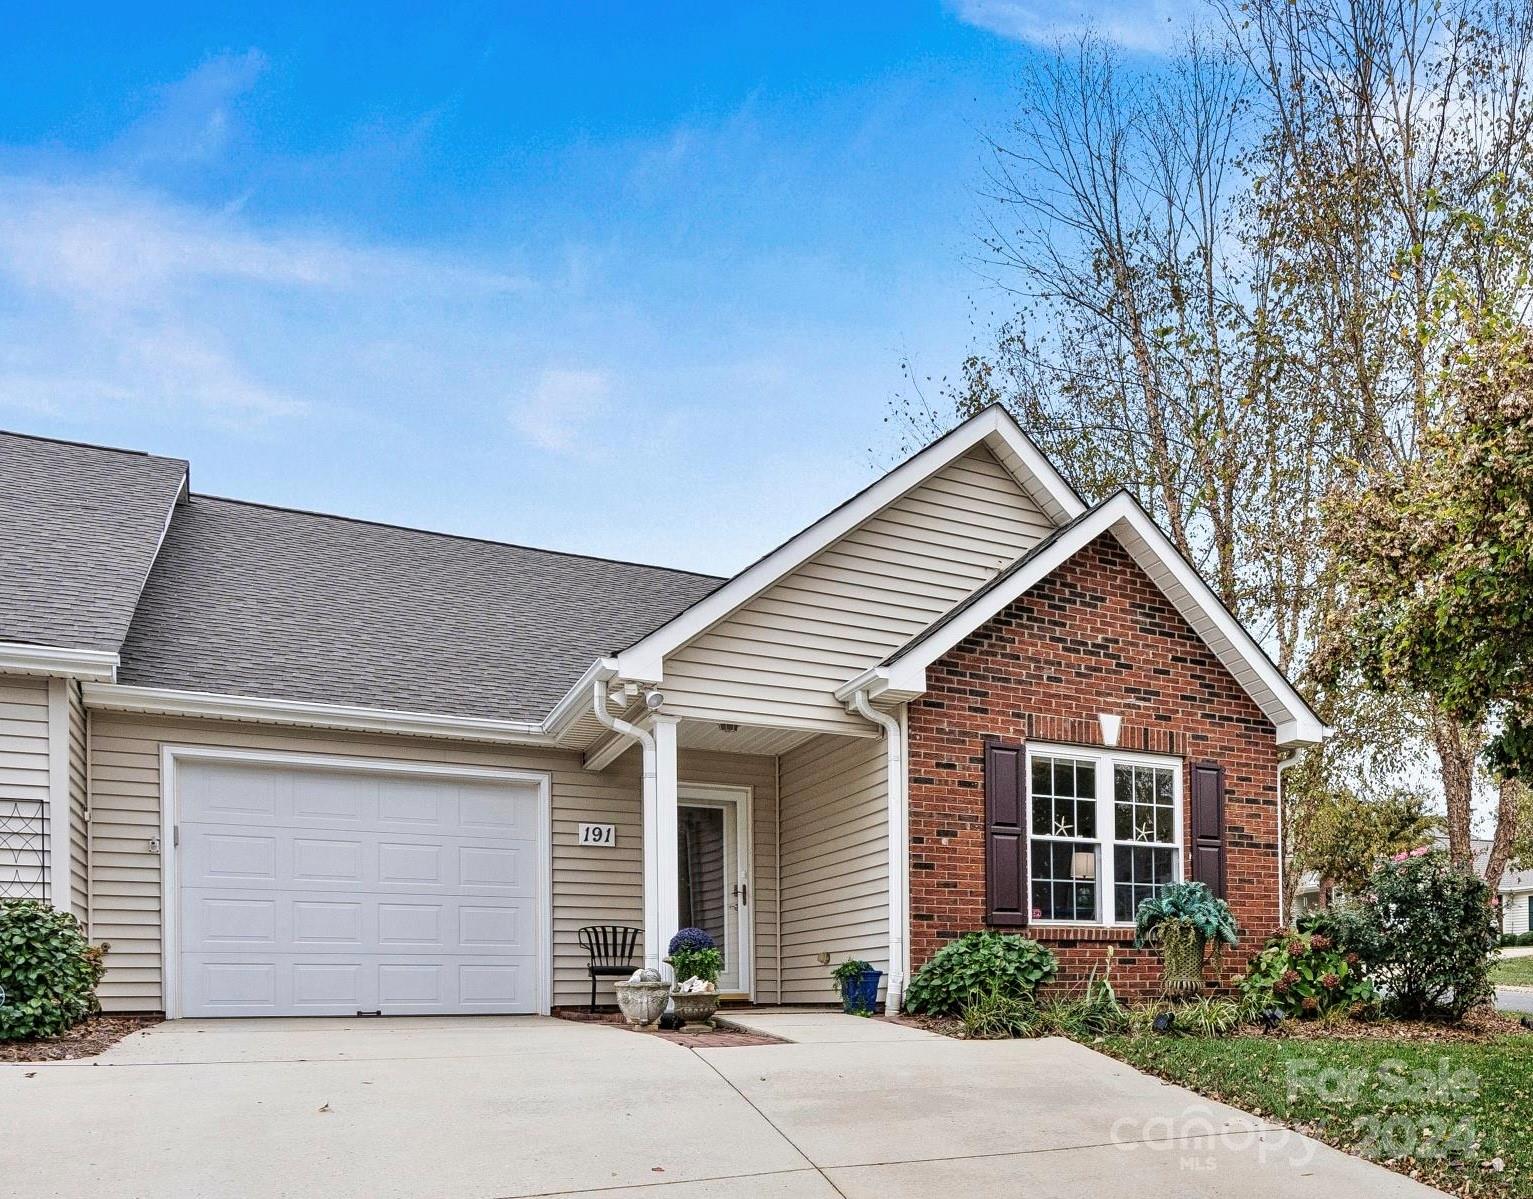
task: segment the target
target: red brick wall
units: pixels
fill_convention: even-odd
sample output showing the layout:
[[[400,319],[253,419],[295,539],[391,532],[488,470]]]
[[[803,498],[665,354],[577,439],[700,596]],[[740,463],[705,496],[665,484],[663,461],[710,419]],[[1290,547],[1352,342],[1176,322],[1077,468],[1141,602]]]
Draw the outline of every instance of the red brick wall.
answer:
[[[943,945],[963,932],[985,927],[983,740],[987,735],[1014,741],[1101,744],[1097,713],[1116,713],[1124,719],[1118,746],[1224,764],[1226,790],[1227,897],[1241,928],[1241,946],[1224,958],[1226,977],[1239,968],[1278,924],[1277,756],[1272,725],[1192,629],[1111,535],[1104,534],[928,669],[928,692],[909,707],[912,966],[916,969]],[[1149,998],[1160,982],[1158,954],[1132,949],[1132,932],[1035,926],[1022,932],[1049,945],[1061,962],[1061,982],[1078,983],[1114,949],[1113,983],[1126,998]],[[1190,829],[1189,776],[1183,764],[1183,829]]]

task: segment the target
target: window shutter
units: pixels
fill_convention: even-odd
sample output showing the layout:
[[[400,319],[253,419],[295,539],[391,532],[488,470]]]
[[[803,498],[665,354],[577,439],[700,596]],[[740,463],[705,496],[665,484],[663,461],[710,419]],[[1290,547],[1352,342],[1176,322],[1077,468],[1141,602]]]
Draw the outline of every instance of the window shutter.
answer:
[[[1025,756],[1023,746],[986,742],[984,763],[986,838],[986,876],[988,923],[995,926],[1017,927],[1028,924],[1029,909],[1027,882],[1027,817]]]
[[[1192,768],[1191,795],[1191,814],[1192,880],[1204,883],[1217,897],[1224,898],[1226,889],[1225,804],[1224,767],[1215,763],[1197,763]]]

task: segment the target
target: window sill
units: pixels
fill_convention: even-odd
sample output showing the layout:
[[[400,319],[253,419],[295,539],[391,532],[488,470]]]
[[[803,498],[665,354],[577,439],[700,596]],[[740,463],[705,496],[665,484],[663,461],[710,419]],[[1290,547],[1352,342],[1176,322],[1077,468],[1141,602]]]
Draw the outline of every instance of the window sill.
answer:
[[[1038,942],[1058,941],[1120,943],[1132,944],[1135,935],[1133,927],[1123,927],[1083,924],[1033,924],[1020,931]]]

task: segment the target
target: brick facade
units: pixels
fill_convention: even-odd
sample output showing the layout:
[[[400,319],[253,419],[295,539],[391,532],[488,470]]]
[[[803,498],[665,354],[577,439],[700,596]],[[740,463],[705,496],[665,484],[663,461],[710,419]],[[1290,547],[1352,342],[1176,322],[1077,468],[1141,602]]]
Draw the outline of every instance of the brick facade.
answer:
[[[916,970],[941,946],[964,932],[985,927],[983,744],[988,735],[1014,741],[1101,745],[1098,713],[1118,714],[1124,719],[1118,746],[1183,757],[1183,829],[1189,829],[1187,762],[1216,761],[1225,767],[1227,898],[1241,927],[1241,946],[1224,956],[1224,976],[1237,971],[1278,925],[1277,752],[1273,726],[1172,605],[1110,534],[1104,534],[927,669],[928,692],[909,706],[911,957]],[[1114,949],[1113,983],[1125,998],[1148,998],[1159,987],[1159,955],[1133,949],[1131,930],[1039,926],[1021,931],[1049,945],[1061,962],[1061,982],[1078,983]],[[1184,849],[1183,877],[1191,876]]]

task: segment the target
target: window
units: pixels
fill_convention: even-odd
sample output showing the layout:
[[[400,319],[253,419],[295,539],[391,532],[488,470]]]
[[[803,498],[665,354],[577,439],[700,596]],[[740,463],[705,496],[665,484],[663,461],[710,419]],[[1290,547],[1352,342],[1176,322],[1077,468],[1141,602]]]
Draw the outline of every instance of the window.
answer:
[[[1180,767],[1175,762],[1105,753],[1042,750],[1029,753],[1030,860],[1031,913],[1034,920],[1131,924],[1140,903],[1180,876]]]

